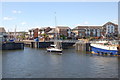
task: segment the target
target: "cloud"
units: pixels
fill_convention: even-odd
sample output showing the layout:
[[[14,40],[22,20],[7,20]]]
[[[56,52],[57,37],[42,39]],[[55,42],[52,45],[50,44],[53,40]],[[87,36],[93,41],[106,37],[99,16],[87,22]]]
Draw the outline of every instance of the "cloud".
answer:
[[[15,18],[9,17],[3,17],[3,20],[13,20]]]
[[[19,10],[18,10],[13,10],[12,13],[17,14],[19,14],[23,12]]]
[[[28,24],[25,22],[20,23],[23,25]]]

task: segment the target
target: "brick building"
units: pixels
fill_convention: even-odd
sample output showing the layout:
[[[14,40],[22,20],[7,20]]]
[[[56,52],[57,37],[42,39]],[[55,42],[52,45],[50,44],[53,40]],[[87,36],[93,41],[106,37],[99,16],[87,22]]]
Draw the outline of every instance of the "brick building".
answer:
[[[43,28],[34,28],[29,30],[29,38],[34,39],[42,36],[42,34],[48,34],[48,32],[52,29],[49,27],[45,27]]]
[[[69,35],[68,32],[70,29],[69,27],[65,26],[57,26],[55,29],[55,30],[59,38],[60,36],[61,35],[68,36]]]
[[[57,35],[57,36],[59,39],[61,35],[63,35],[68,38],[70,38],[74,37],[75,33],[73,32],[72,32],[71,28],[70,28],[67,26],[57,26],[55,29],[55,31]]]

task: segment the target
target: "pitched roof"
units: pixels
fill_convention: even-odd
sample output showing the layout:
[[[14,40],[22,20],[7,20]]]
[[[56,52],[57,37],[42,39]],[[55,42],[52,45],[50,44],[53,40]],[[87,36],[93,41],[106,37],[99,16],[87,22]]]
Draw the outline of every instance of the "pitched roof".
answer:
[[[4,28],[5,27],[0,27],[0,32],[6,32]]]
[[[55,28],[64,29],[71,29],[67,26],[58,26]]]
[[[74,30],[87,28],[91,28],[98,29],[102,28],[102,26],[78,26],[72,29]]]
[[[104,26],[110,24],[117,26],[119,26],[117,24],[110,22],[108,22],[103,25]]]
[[[48,34],[55,33],[55,28],[51,28],[53,29],[49,31]]]

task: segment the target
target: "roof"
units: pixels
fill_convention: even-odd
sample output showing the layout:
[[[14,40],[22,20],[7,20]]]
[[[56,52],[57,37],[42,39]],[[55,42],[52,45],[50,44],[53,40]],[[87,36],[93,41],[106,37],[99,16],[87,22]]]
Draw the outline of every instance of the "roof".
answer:
[[[106,25],[111,24],[116,25],[114,26],[118,26],[118,25],[111,22],[108,22],[106,23],[104,25],[100,26],[93,25],[95,26],[92,25],[88,26],[90,25],[86,26],[82,25],[84,26],[78,26],[72,29],[75,30],[85,28],[94,28],[98,29],[99,27],[99,29]]]
[[[64,29],[71,29],[67,26],[58,26],[55,28]]]
[[[6,32],[4,28],[5,27],[0,27],[0,32]]]
[[[117,24],[110,22],[108,22],[103,25],[103,26],[111,24],[117,26],[119,26]]]
[[[51,28],[53,29],[48,32],[50,34],[51,33],[55,33],[55,28]]]
[[[91,28],[98,29],[102,28],[102,26],[78,26],[72,29],[74,30],[81,29],[90,28],[93,29]]]
[[[24,32],[21,31],[19,32],[6,32],[9,33],[27,33],[29,32],[25,32],[23,31]]]

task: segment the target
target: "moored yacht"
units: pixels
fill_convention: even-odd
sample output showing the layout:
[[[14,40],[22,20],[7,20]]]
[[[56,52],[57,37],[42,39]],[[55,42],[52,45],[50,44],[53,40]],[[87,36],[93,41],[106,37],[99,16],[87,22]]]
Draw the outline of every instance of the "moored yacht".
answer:
[[[57,46],[55,45],[51,45],[48,49],[47,47],[47,52],[57,52],[62,53],[62,49],[57,48]]]

